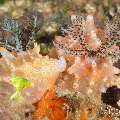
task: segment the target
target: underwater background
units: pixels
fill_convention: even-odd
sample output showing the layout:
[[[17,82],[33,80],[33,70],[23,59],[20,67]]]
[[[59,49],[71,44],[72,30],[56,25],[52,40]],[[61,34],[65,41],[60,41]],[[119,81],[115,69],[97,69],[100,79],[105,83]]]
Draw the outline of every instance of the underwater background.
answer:
[[[120,0],[0,0],[0,120],[120,120]]]

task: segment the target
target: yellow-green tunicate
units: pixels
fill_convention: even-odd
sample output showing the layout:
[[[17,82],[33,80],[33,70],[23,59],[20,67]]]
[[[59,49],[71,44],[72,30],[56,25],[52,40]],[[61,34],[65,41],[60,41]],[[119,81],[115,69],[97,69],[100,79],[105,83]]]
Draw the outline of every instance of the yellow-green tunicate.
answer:
[[[12,77],[12,79],[10,80],[11,84],[15,87],[15,93],[13,93],[13,96],[12,94],[11,99],[23,99],[22,95],[21,94],[22,90],[25,90],[23,89],[28,88],[32,86],[32,85],[30,81],[22,77],[16,76]]]

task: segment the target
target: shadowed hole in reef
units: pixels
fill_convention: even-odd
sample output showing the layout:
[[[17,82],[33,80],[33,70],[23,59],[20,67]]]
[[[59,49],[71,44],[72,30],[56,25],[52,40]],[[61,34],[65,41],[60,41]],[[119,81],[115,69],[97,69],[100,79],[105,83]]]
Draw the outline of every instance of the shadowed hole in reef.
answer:
[[[120,69],[120,58],[115,64],[114,62],[114,66]]]
[[[120,88],[119,88],[116,86],[112,86],[108,88],[107,89],[105,93],[102,93],[101,98],[102,102],[106,104],[116,108],[119,109],[120,109],[120,105],[119,107],[117,103],[120,99]]]
[[[0,59],[2,56],[0,52],[0,54]]]
[[[30,117],[33,113],[34,112],[26,112],[25,115],[26,118]]]

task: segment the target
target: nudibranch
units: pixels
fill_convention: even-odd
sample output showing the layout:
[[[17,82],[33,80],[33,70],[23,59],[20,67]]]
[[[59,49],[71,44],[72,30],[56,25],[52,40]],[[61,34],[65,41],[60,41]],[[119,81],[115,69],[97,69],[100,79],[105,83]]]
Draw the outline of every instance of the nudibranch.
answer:
[[[63,36],[56,36],[54,42],[53,40],[54,45],[57,50],[62,51],[63,55],[68,56],[66,59],[71,58],[69,56],[75,57],[74,58],[74,62],[69,62],[71,60],[69,59],[68,64],[67,75],[65,75],[62,79],[58,81],[57,93],[61,95],[63,95],[69,93],[78,93],[82,96],[83,95],[88,96],[91,100],[92,96],[96,101],[97,103],[101,103],[101,93],[106,91],[107,88],[115,84],[116,77],[115,79],[114,73],[115,74],[115,69],[116,69],[113,65],[113,63],[117,61],[120,57],[120,47],[118,43],[120,42],[120,20],[119,16],[117,16],[110,20],[103,22],[103,26],[97,19],[94,14],[93,16],[92,14],[86,16],[82,15],[78,16],[74,15],[71,18],[71,25],[69,25],[66,29],[62,28]],[[88,110],[87,106],[86,108],[85,107],[86,111]]]
[[[25,51],[27,52],[11,53],[6,50],[1,48],[1,51],[0,51],[3,57],[1,58],[0,59],[0,74],[1,80],[5,81],[10,82],[10,79],[14,76],[19,76],[28,79],[33,85],[34,86],[29,89],[26,90],[22,93],[27,97],[33,102],[34,102],[40,99],[47,89],[48,90],[53,86],[58,78],[60,73],[64,71],[66,68],[66,61],[63,56],[58,59],[49,58],[48,56],[43,56],[40,54],[39,53],[39,48],[36,44],[35,47],[35,48],[31,50]]]
[[[56,36],[55,40],[53,41],[56,48],[64,52],[65,55],[70,56],[74,56],[75,58],[74,64],[69,68],[68,67],[68,71],[70,74],[74,74],[76,78],[80,79],[87,79],[95,81],[103,80],[107,83],[108,78],[110,84],[113,79],[114,70],[113,63],[113,62],[117,61],[120,57],[120,51],[118,43],[120,42],[120,31],[119,33],[120,25],[120,18],[118,17],[113,18],[113,19],[106,22],[105,21],[103,26],[102,27],[100,23],[97,23],[97,18],[91,14],[90,15],[84,16],[85,15],[77,16],[75,15],[71,16],[71,25],[69,25],[65,30],[63,27],[62,31],[64,36]]]
[[[99,58],[109,58],[112,62],[117,61],[120,57],[120,50],[118,44],[120,41],[120,18],[118,17],[116,17],[103,23],[103,25],[100,24],[102,23],[97,23],[97,18],[94,18],[96,17],[92,15],[84,16],[83,15],[79,16],[74,15],[72,16],[71,17],[71,25],[69,25],[66,29],[62,28],[62,30],[64,37],[60,36],[56,36],[54,41],[53,41],[56,48],[61,49],[65,51],[65,53],[77,56],[85,56]]]

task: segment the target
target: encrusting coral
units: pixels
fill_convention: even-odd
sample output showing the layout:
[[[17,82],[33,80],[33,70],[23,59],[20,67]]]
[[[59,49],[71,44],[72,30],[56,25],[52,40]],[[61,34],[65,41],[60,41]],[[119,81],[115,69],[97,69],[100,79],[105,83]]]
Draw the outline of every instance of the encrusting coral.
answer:
[[[29,89],[28,89],[23,92],[29,99],[32,103],[35,102],[41,98],[47,89],[48,91],[55,83],[59,75],[59,73],[63,72],[66,68],[66,62],[64,58],[62,56],[59,60],[51,58],[50,58],[47,56],[43,56],[39,54],[39,47],[36,45],[34,49],[26,52],[12,53],[8,52],[6,49],[2,48],[1,49],[1,53],[3,57],[0,60],[0,74],[1,80],[5,81],[10,82],[11,77],[16,76],[20,76],[29,80],[33,85],[34,86]]]

